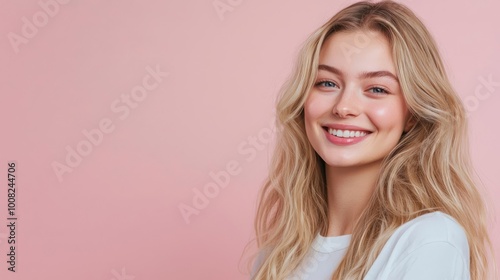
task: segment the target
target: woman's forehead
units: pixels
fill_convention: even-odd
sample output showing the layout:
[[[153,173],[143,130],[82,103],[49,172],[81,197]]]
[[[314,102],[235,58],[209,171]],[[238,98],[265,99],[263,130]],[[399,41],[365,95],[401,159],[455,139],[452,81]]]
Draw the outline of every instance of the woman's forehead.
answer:
[[[369,30],[358,30],[354,31],[343,31],[334,33],[327,38],[321,48],[318,65],[324,65],[333,68],[346,75],[354,75],[358,76],[360,73],[386,71],[397,77],[390,44],[388,39],[382,33]]]

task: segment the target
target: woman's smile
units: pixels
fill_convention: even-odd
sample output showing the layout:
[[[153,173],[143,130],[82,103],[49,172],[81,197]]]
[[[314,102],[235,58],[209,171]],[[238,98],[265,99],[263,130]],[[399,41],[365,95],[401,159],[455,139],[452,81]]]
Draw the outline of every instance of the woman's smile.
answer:
[[[339,32],[327,39],[320,52],[319,64],[315,83],[310,92],[304,105],[304,115],[306,132],[311,145],[329,167],[357,167],[382,161],[398,143],[404,130],[409,114],[397,77],[389,43],[385,37],[379,33],[371,31],[367,44],[355,53],[346,54],[344,47],[354,42],[361,31]]]

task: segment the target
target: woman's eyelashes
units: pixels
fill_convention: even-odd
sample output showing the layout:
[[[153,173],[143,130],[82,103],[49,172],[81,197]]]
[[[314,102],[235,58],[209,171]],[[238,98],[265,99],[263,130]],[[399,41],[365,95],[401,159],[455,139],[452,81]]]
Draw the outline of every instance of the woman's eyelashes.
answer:
[[[315,86],[319,87],[323,87],[328,88],[338,87],[338,86],[335,82],[328,80],[318,80],[320,81],[316,82]]]
[[[315,84],[316,87],[326,89],[340,88],[338,84],[330,80],[318,80]],[[367,89],[367,91],[374,95],[383,95],[391,93],[385,87],[377,86],[372,86]]]
[[[376,95],[380,95],[389,94],[389,91],[384,88],[380,87],[372,87],[368,90],[374,90],[370,92],[374,94]]]

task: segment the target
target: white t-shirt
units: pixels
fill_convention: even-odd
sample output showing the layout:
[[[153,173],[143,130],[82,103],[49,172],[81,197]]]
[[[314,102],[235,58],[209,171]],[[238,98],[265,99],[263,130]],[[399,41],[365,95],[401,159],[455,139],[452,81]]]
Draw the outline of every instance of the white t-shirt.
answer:
[[[441,212],[433,212],[418,217],[400,226],[388,240],[375,261],[365,276],[364,280],[470,280],[469,266],[469,249],[466,235],[464,229],[450,216]],[[345,254],[352,235],[347,235],[331,237],[324,237],[318,234],[305,258],[294,272],[286,280],[329,280]],[[262,260],[260,255],[256,262],[252,276],[255,274],[255,270]]]

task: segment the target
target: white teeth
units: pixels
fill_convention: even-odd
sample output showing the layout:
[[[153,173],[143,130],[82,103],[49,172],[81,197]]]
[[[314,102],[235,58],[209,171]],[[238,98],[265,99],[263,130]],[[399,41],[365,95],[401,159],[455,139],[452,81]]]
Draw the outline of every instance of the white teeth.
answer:
[[[362,137],[366,135],[366,132],[362,131],[345,130],[341,130],[333,129],[329,128],[328,131],[330,134],[338,137],[347,138],[358,137]]]

